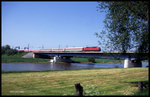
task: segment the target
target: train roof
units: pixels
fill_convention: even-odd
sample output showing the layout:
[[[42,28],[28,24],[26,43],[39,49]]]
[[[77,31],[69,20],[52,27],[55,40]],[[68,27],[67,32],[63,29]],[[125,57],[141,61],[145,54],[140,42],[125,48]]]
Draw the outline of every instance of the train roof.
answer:
[[[86,48],[95,48],[99,46],[92,46],[90,47],[83,47]]]
[[[82,47],[66,47],[69,48],[84,48]]]

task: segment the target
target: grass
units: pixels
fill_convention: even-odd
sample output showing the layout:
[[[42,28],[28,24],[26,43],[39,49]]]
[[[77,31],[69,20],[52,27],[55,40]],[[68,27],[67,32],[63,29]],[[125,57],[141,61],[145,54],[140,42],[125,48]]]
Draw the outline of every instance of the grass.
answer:
[[[76,95],[75,90],[74,84],[77,82],[81,82],[79,83],[83,86],[84,94],[85,96],[96,95],[137,95],[138,88],[132,85],[130,82],[137,81],[148,81],[148,68],[129,68],[127,69],[121,68],[113,69],[95,69],[75,70],[56,71],[30,72],[4,72],[0,75],[2,75],[2,83],[1,81],[2,89],[2,95],[48,95],[59,96],[72,95],[72,96]],[[143,95],[148,95],[147,93]]]
[[[149,89],[147,89],[149,88],[145,89],[141,92],[138,92],[133,95],[135,96],[146,96],[147,95],[148,97],[149,93]]]
[[[104,59],[96,58],[95,61],[97,63],[123,63],[123,60],[109,59]],[[75,62],[84,63],[90,63],[88,60],[88,58],[80,58],[74,57],[71,59]]]
[[[21,57],[25,54],[18,54],[16,55],[11,56],[13,55],[10,56],[6,55],[2,55],[2,62],[5,63],[26,63],[24,62],[29,63],[49,63],[49,59],[45,59],[35,58],[36,59],[30,58],[23,58]]]

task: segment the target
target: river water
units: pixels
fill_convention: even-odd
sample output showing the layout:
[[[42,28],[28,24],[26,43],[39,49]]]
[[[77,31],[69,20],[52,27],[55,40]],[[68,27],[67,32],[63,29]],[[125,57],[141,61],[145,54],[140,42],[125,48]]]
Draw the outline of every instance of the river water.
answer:
[[[117,68],[122,68],[125,66],[122,64],[117,64],[113,63],[109,64],[96,63],[92,64],[82,63],[63,63],[59,64],[61,63],[57,64],[47,64],[31,63],[2,63],[2,65],[1,66],[3,71],[37,71],[52,70],[68,70],[79,69],[83,69],[98,68],[112,68],[119,67]],[[142,67],[145,67],[149,65],[148,62],[142,62]]]

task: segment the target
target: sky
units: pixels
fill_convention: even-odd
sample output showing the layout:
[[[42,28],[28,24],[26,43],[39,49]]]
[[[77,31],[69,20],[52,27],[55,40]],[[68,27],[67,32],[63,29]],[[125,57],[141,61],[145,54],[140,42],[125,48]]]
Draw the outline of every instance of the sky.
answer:
[[[27,2],[23,1],[23,2],[10,2],[3,1],[1,4],[1,13],[2,27],[1,36],[2,46],[6,45],[7,44],[14,48],[17,46],[20,46],[22,50],[23,48],[28,46],[29,44],[29,49],[38,49],[45,48],[43,49],[54,48],[79,47],[92,46],[100,46],[98,43],[98,39],[95,34],[96,32],[100,32],[104,27],[104,23],[103,22],[105,18],[105,13],[102,13],[98,12],[96,7],[99,3],[95,1],[94,2],[90,1],[91,2],[66,2],[68,1],[58,2]]]

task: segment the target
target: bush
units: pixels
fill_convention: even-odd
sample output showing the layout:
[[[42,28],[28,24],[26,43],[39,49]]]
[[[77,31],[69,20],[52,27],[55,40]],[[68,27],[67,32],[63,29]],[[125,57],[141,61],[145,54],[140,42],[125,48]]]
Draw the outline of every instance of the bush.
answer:
[[[95,58],[93,57],[89,57],[88,60],[90,62],[95,63]]]
[[[11,49],[6,51],[8,52],[6,53],[9,57],[9,55],[13,55],[17,54],[17,50]]]
[[[14,55],[18,53],[19,52],[15,49],[11,49],[9,45],[5,45],[7,46],[2,46],[2,52],[0,53],[5,54],[9,56],[10,55]]]
[[[117,65],[115,65],[114,68],[119,68],[119,66]]]

